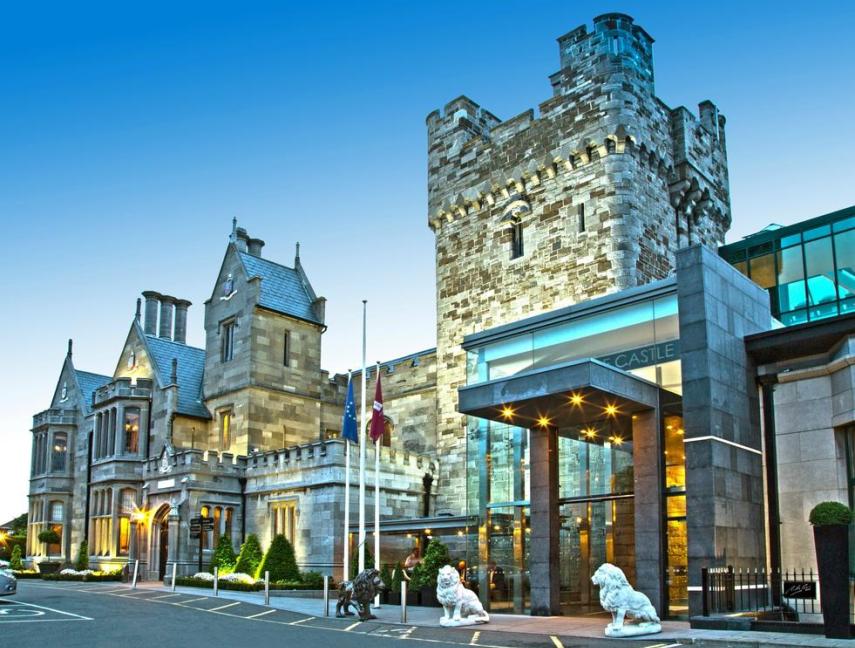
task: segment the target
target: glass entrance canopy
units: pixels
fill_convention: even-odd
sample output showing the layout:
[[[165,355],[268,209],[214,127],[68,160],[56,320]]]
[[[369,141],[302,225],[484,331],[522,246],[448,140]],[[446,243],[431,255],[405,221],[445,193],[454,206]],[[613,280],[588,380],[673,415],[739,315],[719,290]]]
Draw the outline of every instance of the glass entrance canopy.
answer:
[[[677,294],[673,280],[666,280],[631,291],[623,291],[619,305],[610,296],[590,301],[578,307],[571,307],[467,338],[467,385],[473,385],[588,358],[595,359],[648,380],[679,394],[681,390],[679,355],[679,332]]]

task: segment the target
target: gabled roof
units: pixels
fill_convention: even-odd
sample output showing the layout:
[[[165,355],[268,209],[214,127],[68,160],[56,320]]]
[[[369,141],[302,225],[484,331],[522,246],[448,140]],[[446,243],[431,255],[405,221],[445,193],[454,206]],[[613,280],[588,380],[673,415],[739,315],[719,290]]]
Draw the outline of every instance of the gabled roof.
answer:
[[[111,376],[102,375],[75,369],[75,375],[82,397],[85,410],[83,412],[87,414],[91,411],[92,405],[92,396],[95,391],[113,380]]]
[[[201,399],[205,359],[205,350],[151,335],[144,335],[145,342],[149,350],[155,366],[160,384],[164,386],[171,384],[172,360],[177,358],[178,400],[177,412],[185,415],[209,419],[211,416]]]
[[[324,324],[318,318],[312,307],[314,296],[311,288],[299,269],[290,268],[244,252],[238,253],[248,278],[259,277],[261,280],[259,306],[287,315],[318,324]]]

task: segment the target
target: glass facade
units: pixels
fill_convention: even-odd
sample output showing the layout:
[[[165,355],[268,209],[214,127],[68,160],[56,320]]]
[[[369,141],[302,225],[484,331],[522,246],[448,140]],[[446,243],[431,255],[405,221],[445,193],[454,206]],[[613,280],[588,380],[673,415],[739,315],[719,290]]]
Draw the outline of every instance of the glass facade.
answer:
[[[770,293],[772,315],[787,326],[855,312],[855,206],[789,227],[765,230],[736,243],[721,247],[719,252],[722,257]]]
[[[468,385],[476,384],[592,357],[660,385],[664,390],[659,421],[664,509],[662,525],[667,561],[663,566],[669,617],[687,613],[687,569],[685,461],[680,403],[681,383],[677,297],[671,294],[566,319],[468,349]],[[578,423],[558,428],[558,462],[560,604],[565,614],[601,613],[597,592],[589,579],[598,566],[608,561],[621,567],[631,582],[635,583],[635,503],[634,498],[633,415],[605,412]],[[467,420],[467,514],[477,520],[479,532],[468,537],[467,560],[481,598],[494,611],[525,613],[530,605],[529,563],[530,505],[529,447],[532,431],[512,424],[469,416]]]
[[[678,393],[681,388],[679,362],[679,333],[677,295],[668,295],[659,298],[634,303],[530,331],[523,332],[469,351],[467,358],[467,384],[472,385],[532,370],[555,366],[581,359],[594,358],[628,372],[637,375]]]

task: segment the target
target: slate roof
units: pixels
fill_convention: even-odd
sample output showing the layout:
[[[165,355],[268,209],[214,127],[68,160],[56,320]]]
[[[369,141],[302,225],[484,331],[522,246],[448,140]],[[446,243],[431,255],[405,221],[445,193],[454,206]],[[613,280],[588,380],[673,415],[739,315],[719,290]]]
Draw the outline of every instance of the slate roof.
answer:
[[[97,389],[112,381],[112,377],[74,369],[76,378],[82,394],[86,413],[91,412],[92,402],[92,395]]]
[[[312,309],[313,298],[301,277],[299,271],[247,253],[240,252],[239,255],[249,278],[260,277],[261,283],[259,305],[268,309],[322,325]]]
[[[178,413],[208,419],[212,417],[201,401],[202,385],[204,371],[205,357],[204,349],[197,348],[162,338],[150,335],[145,335],[147,346],[153,358],[160,382],[164,386],[169,385],[171,381],[172,359],[177,357],[178,363]]]

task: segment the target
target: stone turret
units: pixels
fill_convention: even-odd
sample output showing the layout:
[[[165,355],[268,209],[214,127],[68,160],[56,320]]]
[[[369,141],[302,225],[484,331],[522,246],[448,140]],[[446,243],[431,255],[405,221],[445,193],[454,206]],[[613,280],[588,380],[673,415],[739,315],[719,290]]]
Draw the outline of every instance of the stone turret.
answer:
[[[439,455],[463,458],[463,421],[456,411],[456,389],[465,382],[465,358],[460,346],[462,335],[666,277],[675,271],[675,251],[692,243],[719,246],[731,221],[723,117],[709,100],[701,103],[699,117],[682,107],[671,109],[655,96],[652,37],[628,15],[613,13],[595,17],[592,30],[583,25],[558,38],[560,70],[549,77],[553,96],[539,105],[539,116],[529,110],[503,121],[465,96],[428,115],[428,223],[436,237]],[[463,501],[463,466],[445,462],[453,486],[438,489],[447,495],[448,509],[459,513],[454,501]]]

